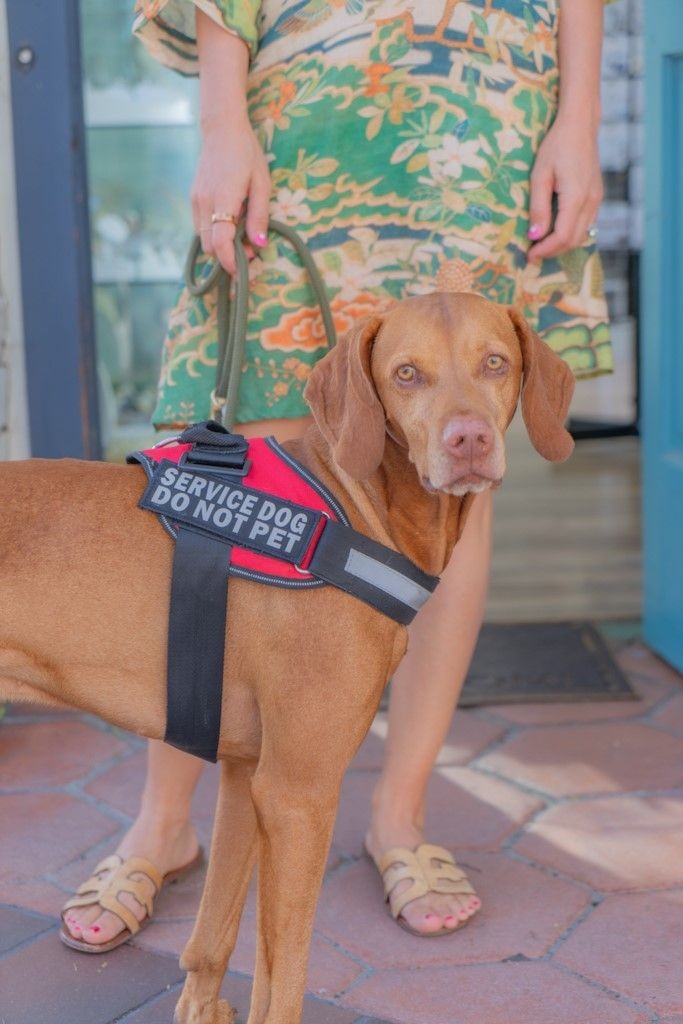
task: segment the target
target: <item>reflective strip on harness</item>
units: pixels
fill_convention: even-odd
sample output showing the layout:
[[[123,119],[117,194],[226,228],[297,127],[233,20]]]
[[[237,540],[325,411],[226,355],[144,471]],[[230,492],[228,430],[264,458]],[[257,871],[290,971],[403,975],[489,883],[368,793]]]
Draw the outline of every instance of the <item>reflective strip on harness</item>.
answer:
[[[333,521],[327,521],[308,565],[309,572],[349,593],[401,624],[408,625],[439,583],[438,578],[425,573],[410,560],[398,552],[350,528]]]
[[[351,549],[344,567],[345,571],[371,584],[417,611],[426,602],[431,592],[403,574],[371,557],[355,549]]]

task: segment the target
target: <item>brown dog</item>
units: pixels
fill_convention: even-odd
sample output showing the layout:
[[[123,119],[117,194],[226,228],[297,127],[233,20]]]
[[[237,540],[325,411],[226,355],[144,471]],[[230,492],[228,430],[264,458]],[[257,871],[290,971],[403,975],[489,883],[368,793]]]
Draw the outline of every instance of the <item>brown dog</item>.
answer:
[[[236,938],[239,919],[255,858],[259,866],[259,913],[257,958],[249,1024],[296,1024],[300,1020],[310,936],[343,774],[369,727],[385,684],[405,651],[407,630],[335,587],[290,592],[235,578],[231,584],[220,747],[221,782],[208,875],[196,925],[180,962],[189,973],[174,1017],[179,1024],[227,1024],[233,1015],[217,994]],[[559,461],[571,454],[572,442],[563,425],[573,387],[571,371],[532,332],[518,314],[473,295],[437,294],[399,302],[388,314],[359,323],[313,371],[306,393],[316,422],[302,439],[286,447],[339,498],[355,528],[409,556],[431,575],[442,571],[461,532],[472,494],[499,483],[505,470],[504,436],[520,396],[532,444],[548,459]],[[35,460],[3,465],[0,525],[0,699],[75,706],[147,737],[163,737],[165,726],[166,635],[173,544],[151,515],[135,507],[144,482],[140,468],[79,462]]]

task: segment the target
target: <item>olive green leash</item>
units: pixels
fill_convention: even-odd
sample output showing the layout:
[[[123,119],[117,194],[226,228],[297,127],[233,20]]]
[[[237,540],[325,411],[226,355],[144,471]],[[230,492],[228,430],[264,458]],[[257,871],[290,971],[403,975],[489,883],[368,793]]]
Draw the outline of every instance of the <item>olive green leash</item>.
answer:
[[[202,251],[200,236],[195,236],[188,251],[184,271],[185,283],[191,295],[200,298],[216,286],[217,292],[217,329],[218,347],[216,385],[211,395],[211,415],[230,430],[234,424],[246,343],[248,311],[248,259],[244,245],[246,226],[243,219],[237,226],[234,243],[235,249],[236,271],[234,292],[231,299],[231,277],[218,260],[206,276],[196,281],[196,263]],[[337,340],[329,302],[324,283],[310,251],[295,230],[278,221],[270,220],[268,226],[269,233],[281,236],[292,245],[308,273],[315,296],[321,310],[328,346],[332,348]]]

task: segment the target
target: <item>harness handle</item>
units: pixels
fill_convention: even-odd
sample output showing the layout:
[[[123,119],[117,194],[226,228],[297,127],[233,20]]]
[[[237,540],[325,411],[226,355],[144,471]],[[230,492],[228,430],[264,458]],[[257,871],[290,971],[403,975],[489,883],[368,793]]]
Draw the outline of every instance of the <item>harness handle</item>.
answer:
[[[248,309],[248,260],[244,246],[246,224],[243,218],[237,225],[234,242],[237,271],[235,281],[234,298],[230,297],[231,276],[217,260],[208,275],[197,281],[196,265],[201,249],[201,236],[195,235],[187,255],[184,270],[184,279],[190,294],[197,297],[205,295],[212,287],[217,286],[217,321],[218,349],[216,385],[211,395],[212,417],[231,430],[234,423],[246,342]],[[324,283],[309,249],[295,230],[277,220],[269,219],[268,230],[290,242],[308,272],[312,287],[322,315],[328,345],[331,349],[336,343],[336,335],[329,302]]]

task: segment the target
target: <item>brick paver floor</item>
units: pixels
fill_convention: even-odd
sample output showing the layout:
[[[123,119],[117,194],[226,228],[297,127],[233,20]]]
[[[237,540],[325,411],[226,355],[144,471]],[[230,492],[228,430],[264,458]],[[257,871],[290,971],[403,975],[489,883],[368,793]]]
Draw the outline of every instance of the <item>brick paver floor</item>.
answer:
[[[619,659],[641,697],[638,702],[502,706],[459,712],[430,787],[428,839],[452,846],[483,897],[483,910],[463,931],[451,937],[421,941],[391,922],[381,899],[379,878],[362,855],[362,836],[381,759],[387,719],[381,712],[346,778],[312,946],[304,1024],[683,1024],[683,679],[636,642],[621,650]],[[98,858],[109,852],[136,810],[144,766],[143,743],[83,715],[37,712],[15,705],[0,726],[0,1024],[169,1024],[182,981],[176,959],[189,933],[203,881],[201,871],[162,892],[153,922],[134,942],[100,958],[66,950],[56,938],[56,919],[62,902]],[[244,1022],[254,950],[255,913],[251,892],[225,990]],[[217,773],[208,767],[195,797],[195,817],[203,842],[208,844]]]

